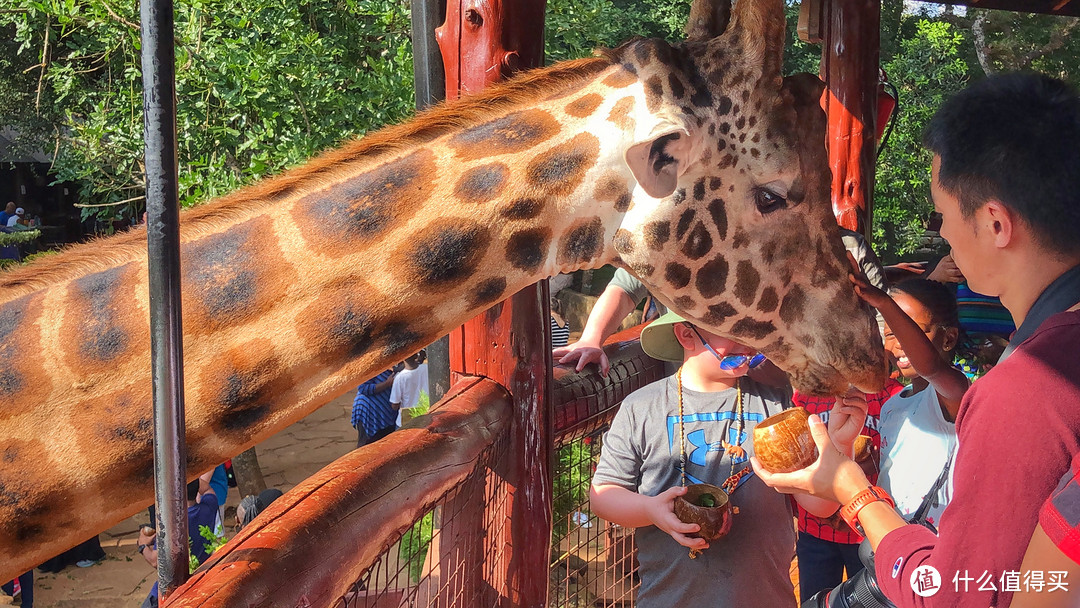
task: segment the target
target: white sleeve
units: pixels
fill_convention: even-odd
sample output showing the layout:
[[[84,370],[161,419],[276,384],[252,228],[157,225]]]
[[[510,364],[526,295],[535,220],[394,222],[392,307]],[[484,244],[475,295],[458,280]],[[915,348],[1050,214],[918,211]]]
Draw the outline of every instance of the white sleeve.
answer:
[[[403,377],[406,374],[400,373],[395,376],[393,381],[389,399],[390,403],[401,404],[402,400],[401,394],[403,389],[404,380]]]

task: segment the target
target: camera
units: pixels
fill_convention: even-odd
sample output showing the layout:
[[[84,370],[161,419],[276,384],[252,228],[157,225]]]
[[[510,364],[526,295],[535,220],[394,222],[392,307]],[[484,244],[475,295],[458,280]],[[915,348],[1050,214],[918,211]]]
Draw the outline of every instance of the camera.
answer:
[[[878,587],[874,567],[874,554],[868,541],[863,540],[859,548],[859,557],[865,568],[831,590],[822,590],[802,604],[801,608],[895,608],[894,604],[885,597]]]

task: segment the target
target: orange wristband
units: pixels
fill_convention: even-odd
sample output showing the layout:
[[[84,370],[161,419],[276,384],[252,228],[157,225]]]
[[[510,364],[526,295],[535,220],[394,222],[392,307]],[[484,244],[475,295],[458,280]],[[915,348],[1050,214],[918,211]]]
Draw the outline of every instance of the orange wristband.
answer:
[[[882,501],[888,503],[891,507],[895,507],[895,503],[884,489],[876,486],[871,486],[859,492],[848,504],[842,507],[840,514],[843,520],[854,530],[862,530],[858,525],[858,516],[860,511],[866,506],[875,502]]]

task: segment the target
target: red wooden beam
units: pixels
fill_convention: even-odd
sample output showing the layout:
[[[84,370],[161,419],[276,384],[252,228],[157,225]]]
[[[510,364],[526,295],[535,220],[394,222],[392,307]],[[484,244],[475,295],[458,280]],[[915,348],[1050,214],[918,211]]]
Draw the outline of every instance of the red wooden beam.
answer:
[[[824,0],[822,76],[827,86],[824,103],[828,118],[828,150],[832,179],[832,191],[834,212],[841,226],[869,235],[872,224],[872,203],[876,145],[877,88],[880,50],[880,0]]]
[[[547,281],[543,281],[516,294],[450,333],[450,361],[452,373],[490,377],[507,388],[513,396],[514,410],[509,461],[505,463],[504,477],[511,493],[506,520],[512,555],[504,552],[488,556],[497,563],[476,564],[476,574],[491,572],[496,579],[475,583],[493,589],[505,600],[499,605],[517,608],[545,608],[547,601],[547,572],[550,558],[552,463],[550,380],[551,358]],[[542,65],[545,0],[450,0],[447,7],[447,19],[436,35],[444,59],[447,99],[476,91],[516,70]],[[473,517],[476,526],[482,525],[476,504],[453,505]]]
[[[201,567],[161,605],[165,608],[236,608],[272,606],[332,606],[389,546],[387,542],[414,524],[438,498],[461,483],[472,472],[482,453],[509,427],[512,411],[508,393],[488,379],[470,378],[458,383],[431,411],[394,434],[392,441],[381,441],[348,453],[280,497]]]

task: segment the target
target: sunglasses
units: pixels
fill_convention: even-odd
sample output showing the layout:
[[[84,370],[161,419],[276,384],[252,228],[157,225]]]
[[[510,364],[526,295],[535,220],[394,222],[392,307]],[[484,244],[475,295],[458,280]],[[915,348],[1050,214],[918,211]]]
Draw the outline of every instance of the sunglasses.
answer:
[[[756,368],[764,362],[766,358],[763,354],[759,353],[752,355],[743,354],[722,356],[708,343],[694,325],[688,324],[687,325],[701,341],[704,346],[719,362],[720,368],[725,371],[728,371],[736,369],[744,364],[748,363],[750,369]]]

